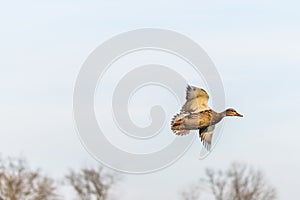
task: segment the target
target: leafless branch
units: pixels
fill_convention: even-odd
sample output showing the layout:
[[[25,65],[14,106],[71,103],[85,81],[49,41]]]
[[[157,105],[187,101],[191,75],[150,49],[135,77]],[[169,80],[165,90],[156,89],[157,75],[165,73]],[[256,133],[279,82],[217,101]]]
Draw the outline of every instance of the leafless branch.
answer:
[[[192,184],[194,185],[191,185],[187,188],[181,191],[180,194],[181,200],[199,200],[199,198],[201,194],[201,188],[196,184]]]
[[[104,170],[103,167],[99,167],[95,169],[89,168],[85,168],[78,171],[70,170],[69,174],[65,177],[67,181],[72,187],[76,192],[79,199],[84,200],[94,200],[92,199],[101,200],[106,200],[108,196],[108,193],[111,188],[115,183],[121,179],[120,175],[119,175],[115,173],[109,173]]]
[[[0,200],[53,200],[58,199],[56,192],[56,186],[53,180],[50,178],[42,175],[39,170],[33,171],[29,169],[25,160],[17,158],[10,158],[4,159],[0,156]]]
[[[212,193],[216,200],[225,200],[229,199],[234,200],[272,200],[276,199],[276,193],[275,189],[267,184],[261,171],[255,169],[244,164],[237,163],[233,163],[227,170],[221,171],[216,171],[212,169],[207,169],[206,174],[207,180],[210,186]]]

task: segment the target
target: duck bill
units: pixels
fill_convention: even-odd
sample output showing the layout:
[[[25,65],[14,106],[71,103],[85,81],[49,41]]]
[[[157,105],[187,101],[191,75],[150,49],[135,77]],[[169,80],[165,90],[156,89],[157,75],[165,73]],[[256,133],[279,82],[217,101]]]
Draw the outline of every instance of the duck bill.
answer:
[[[235,116],[239,117],[243,117],[243,115],[238,113],[237,112]]]

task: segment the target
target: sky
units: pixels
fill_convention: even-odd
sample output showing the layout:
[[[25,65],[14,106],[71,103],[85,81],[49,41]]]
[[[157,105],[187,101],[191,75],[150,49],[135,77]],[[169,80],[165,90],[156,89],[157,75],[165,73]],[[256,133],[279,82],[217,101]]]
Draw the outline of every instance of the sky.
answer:
[[[297,199],[298,193],[300,160],[297,154],[300,150],[298,143],[300,139],[298,118],[300,95],[298,89],[300,68],[299,45],[300,24],[299,1],[238,1],[234,0],[224,1],[163,1],[159,0],[145,1],[70,1],[66,0],[56,1],[2,1],[0,8],[0,89],[1,93],[0,104],[0,152],[3,156],[20,155],[26,157],[32,166],[41,168],[50,176],[61,177],[70,167],[77,168],[96,165],[96,161],[87,153],[81,144],[77,134],[73,118],[72,102],[74,85],[81,66],[91,52],[103,42],[116,34],[135,29],[149,27],[173,30],[187,36],[197,42],[207,53],[213,61],[222,79],[226,97],[226,107],[234,107],[246,117],[242,119],[226,119],[221,138],[213,152],[204,160],[198,160],[200,145],[197,140],[181,159],[166,169],[146,175],[126,175],[116,191],[116,197],[121,196],[123,200],[136,199],[175,199],[182,188],[204,176],[205,167],[226,168],[232,161],[242,161],[262,169],[270,183],[278,189],[279,199]],[[192,77],[190,83],[201,86],[202,81]],[[139,114],[143,113],[144,107],[135,108]],[[174,102],[171,109],[179,109]],[[146,117],[140,123],[148,123]],[[137,96],[137,101],[144,99]]]

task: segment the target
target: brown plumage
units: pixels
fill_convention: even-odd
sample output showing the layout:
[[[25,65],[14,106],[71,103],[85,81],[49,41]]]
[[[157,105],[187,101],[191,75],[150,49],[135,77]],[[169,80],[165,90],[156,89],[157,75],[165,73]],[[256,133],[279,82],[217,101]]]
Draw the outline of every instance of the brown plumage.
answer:
[[[206,148],[206,149],[210,150],[211,143],[214,129],[216,124],[221,121],[224,117],[229,116],[235,116],[242,117],[242,115],[238,113],[238,112],[231,108],[224,111],[220,113],[218,113],[214,111],[207,106],[208,110],[202,110],[198,112],[194,112],[186,113],[186,111],[184,115],[181,113],[174,116],[171,123],[171,128],[173,132],[177,135],[183,135],[188,134],[190,130],[199,130],[199,136],[201,140]],[[208,94],[207,97],[205,95],[201,97],[197,96],[199,102],[203,100],[200,98],[205,98],[203,101],[205,101],[208,96]],[[206,94],[207,94],[203,89],[200,90],[203,90]]]

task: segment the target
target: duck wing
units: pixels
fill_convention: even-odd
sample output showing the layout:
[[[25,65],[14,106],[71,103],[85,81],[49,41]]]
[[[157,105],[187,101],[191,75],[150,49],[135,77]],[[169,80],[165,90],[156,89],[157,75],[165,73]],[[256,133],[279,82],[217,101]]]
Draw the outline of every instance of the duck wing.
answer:
[[[197,97],[197,96],[201,95],[203,97],[208,99],[209,97],[209,96],[205,90],[204,89],[193,86],[188,85],[186,89],[186,99],[187,101]]]
[[[209,151],[211,147],[211,143],[214,129],[215,129],[215,125],[212,125],[207,127],[201,128],[199,130],[199,136],[201,141],[206,149]]]
[[[204,89],[197,88],[197,87],[187,85],[186,96],[186,101],[184,105],[182,107],[180,112],[181,114],[190,113],[195,113],[203,111],[209,109],[208,104],[209,95],[207,93]]]
[[[194,91],[195,88],[197,88],[189,85],[188,85],[186,89],[186,99],[187,101],[192,99],[196,97]]]

